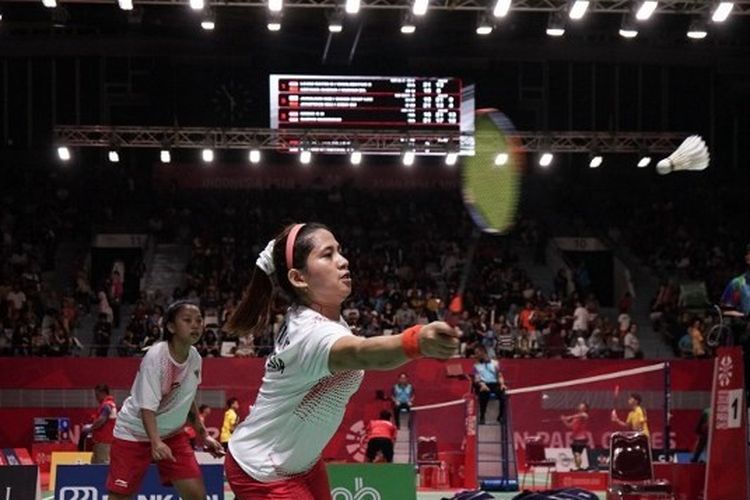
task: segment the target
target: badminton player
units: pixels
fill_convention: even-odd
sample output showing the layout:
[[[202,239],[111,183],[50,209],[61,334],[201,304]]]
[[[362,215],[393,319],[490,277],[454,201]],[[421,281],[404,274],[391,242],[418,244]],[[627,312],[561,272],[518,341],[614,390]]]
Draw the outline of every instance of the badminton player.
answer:
[[[165,315],[165,335],[167,341],[154,344],[147,352],[141,363],[129,396],[116,418],[107,485],[110,500],[129,499],[139,491],[144,476],[150,463],[156,461],[162,482],[166,485],[173,485],[184,500],[205,500],[206,494],[203,479],[187,434],[183,429],[185,422],[189,421],[204,441],[206,448],[216,457],[222,456],[224,451],[219,443],[207,434],[194,400],[201,377],[201,357],[193,346],[201,337],[203,330],[203,320],[199,307],[188,302],[178,300],[169,307]]]
[[[632,410],[628,414],[626,421],[620,420],[615,410],[612,411],[612,421],[622,427],[627,428],[632,431],[643,432],[648,438],[650,435],[649,428],[645,410],[641,406],[642,400],[641,396],[635,392],[629,395],[628,403]]]
[[[582,403],[578,405],[576,413],[571,415],[561,415],[561,420],[567,428],[571,429],[572,437],[571,449],[573,453],[576,470],[582,469],[582,452],[587,449],[589,444],[589,439],[586,427],[588,422],[589,415],[588,414],[589,408],[587,403]]]
[[[458,346],[458,334],[445,323],[437,322],[408,328],[399,335],[364,338],[354,336],[341,316],[341,305],[351,292],[352,280],[347,259],[342,255],[340,246],[331,231],[320,223],[288,225],[260,254],[244,297],[228,323],[228,329],[242,335],[262,331],[268,324],[273,296],[280,292],[292,303],[274,340],[274,350],[267,360],[265,373],[259,393],[248,417],[236,429],[230,440],[225,466],[228,480],[237,500],[275,499],[326,500],[331,498],[327,474],[321,458],[322,451],[342,421],[347,403],[362,381],[364,370],[390,370],[422,356],[443,359],[453,356]]]

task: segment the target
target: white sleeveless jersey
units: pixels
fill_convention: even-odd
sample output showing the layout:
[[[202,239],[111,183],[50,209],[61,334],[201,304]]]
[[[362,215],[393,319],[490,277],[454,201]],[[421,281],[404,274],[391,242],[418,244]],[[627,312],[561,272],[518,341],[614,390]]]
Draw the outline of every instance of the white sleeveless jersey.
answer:
[[[236,429],[228,444],[233,457],[243,470],[258,481],[271,482],[304,473],[310,470],[320,457],[322,451],[341,423],[348,401],[360,386],[364,372],[360,370],[331,374],[328,367],[330,350],[336,341],[352,333],[344,321],[335,322],[306,307],[298,306],[289,309],[285,321],[276,338],[274,353],[266,360],[265,373],[257,398],[247,418]]]
[[[191,347],[186,361],[182,363],[175,362],[170,354],[167,342],[159,342],[150,347],[142,361],[138,372],[132,386],[130,395],[125,401],[117,416],[114,431],[115,438],[131,441],[149,441],[141,417],[141,408],[155,411],[159,436],[164,438],[181,431],[184,426],[201,380],[202,359],[195,348]]]

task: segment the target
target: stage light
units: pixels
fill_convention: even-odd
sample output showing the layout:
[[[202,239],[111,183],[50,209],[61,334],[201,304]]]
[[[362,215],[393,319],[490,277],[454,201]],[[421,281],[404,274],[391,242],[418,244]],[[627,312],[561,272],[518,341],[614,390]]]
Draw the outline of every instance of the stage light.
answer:
[[[169,149],[162,149],[160,152],[160,162],[166,164],[171,163],[171,153]]]
[[[552,153],[546,152],[540,156],[539,163],[540,166],[545,168],[550,166],[552,162],[554,157]]]
[[[249,151],[248,158],[249,160],[252,164],[256,164],[260,163],[261,159],[261,152],[258,148],[254,148]]]
[[[453,166],[457,163],[458,157],[458,153],[456,152],[450,152],[446,154],[445,159],[445,164],[448,166]]]
[[[299,156],[300,162],[304,165],[306,165],[310,163],[312,158],[312,154],[310,150],[306,149],[302,149]]]
[[[204,5],[204,0],[190,0],[189,4],[191,9],[196,11],[201,10],[204,8],[205,4]]]
[[[575,0],[569,11],[569,18],[573,20],[578,20],[582,19],[585,15],[589,6],[590,2],[587,0]]]
[[[498,18],[506,17],[511,7],[511,0],[497,0],[493,10],[493,15]]]
[[[413,14],[417,16],[421,16],[425,15],[428,9],[429,4],[429,0],[414,0],[412,10]]]
[[[356,14],[359,12],[360,8],[360,0],[346,0],[345,6],[345,10],[347,14]]]
[[[268,0],[268,9],[272,12],[278,12],[282,11],[283,7],[283,0]]]
[[[494,24],[488,15],[482,14],[478,18],[476,29],[476,33],[479,35],[487,35],[491,34],[494,28]]]
[[[603,162],[603,157],[600,155],[595,155],[591,157],[589,165],[590,168],[598,168]]]
[[[409,149],[403,152],[402,161],[403,165],[409,167],[413,165],[415,160],[415,152],[413,149]]]
[[[734,7],[734,2],[720,2],[717,6],[713,13],[711,18],[713,22],[720,23],[726,21]]]
[[[59,159],[66,162],[70,160],[71,158],[71,153],[68,147],[64,146],[59,146],[57,149],[57,154]]]
[[[642,2],[635,15],[636,19],[640,21],[648,20],[652,15],[656,9],[658,5],[658,1],[654,0],[646,0]]]
[[[691,23],[687,32],[687,37],[692,39],[697,40],[703,39],[707,37],[707,32],[705,22],[699,19],[694,19]]]
[[[361,151],[355,150],[351,152],[350,157],[350,163],[353,165],[360,165],[362,160],[362,155]]]
[[[495,166],[503,166],[507,164],[509,157],[508,153],[503,152],[496,155],[494,161]]]
[[[133,0],[118,0],[118,4],[121,10],[129,11],[133,10]]]
[[[214,161],[214,152],[211,148],[206,148],[202,150],[202,160],[206,163],[210,163]]]
[[[651,157],[646,155],[641,157],[637,164],[638,168],[644,168],[648,166],[651,162]]]
[[[109,162],[114,163],[119,163],[120,160],[119,153],[116,149],[110,149],[108,152],[108,158]]]

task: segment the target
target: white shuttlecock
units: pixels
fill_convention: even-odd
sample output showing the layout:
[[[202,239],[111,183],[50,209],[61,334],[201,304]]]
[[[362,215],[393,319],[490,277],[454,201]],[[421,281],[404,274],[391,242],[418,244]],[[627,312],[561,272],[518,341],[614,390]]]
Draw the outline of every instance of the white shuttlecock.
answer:
[[[659,161],[656,167],[658,173],[664,175],[674,171],[695,170],[703,170],[708,167],[710,161],[710,157],[708,149],[701,136],[693,135],[684,140],[677,150],[668,157]]]

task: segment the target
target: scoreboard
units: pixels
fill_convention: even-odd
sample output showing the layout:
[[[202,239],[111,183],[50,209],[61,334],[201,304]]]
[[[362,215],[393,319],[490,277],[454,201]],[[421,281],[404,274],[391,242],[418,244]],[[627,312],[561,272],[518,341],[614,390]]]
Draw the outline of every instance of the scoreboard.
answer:
[[[361,130],[365,135],[367,130],[376,131],[419,131],[439,134],[441,132],[474,134],[474,86],[465,86],[460,79],[448,77],[291,75],[270,75],[270,125],[272,129],[289,130]]]

